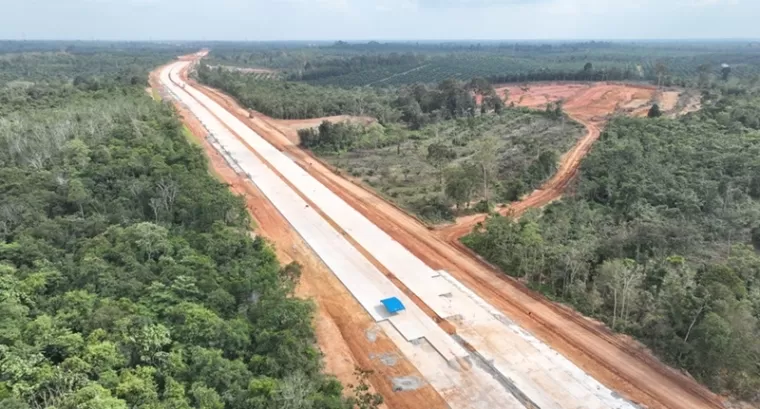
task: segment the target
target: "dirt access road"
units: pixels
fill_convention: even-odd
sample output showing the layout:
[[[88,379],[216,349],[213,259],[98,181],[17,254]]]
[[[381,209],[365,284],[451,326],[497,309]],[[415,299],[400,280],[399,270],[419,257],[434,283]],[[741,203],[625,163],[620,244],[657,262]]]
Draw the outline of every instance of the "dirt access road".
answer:
[[[689,378],[662,364],[636,344],[616,336],[603,327],[574,312],[550,302],[501,273],[460,247],[449,243],[405,212],[366,189],[335,173],[327,166],[294,144],[275,121],[262,115],[249,120],[247,111],[236,104],[234,100],[220,92],[194,84],[199,89],[222,105],[279,149],[286,153],[308,172],[336,193],[433,268],[446,270],[523,327],[564,355],[594,377],[633,401],[651,408],[718,408],[723,406],[719,398]],[[591,139],[587,138],[586,150],[598,135],[601,119],[590,117]],[[567,154],[580,160],[584,149],[574,149],[575,153]]]
[[[586,135],[578,141],[574,147],[563,155],[556,173],[538,189],[532,192],[519,201],[499,207],[499,214],[518,216],[529,209],[542,207],[559,198],[576,175],[582,159],[589,151],[612,114],[622,114],[634,116],[645,116],[653,103],[658,103],[666,115],[676,115],[679,109],[680,91],[659,91],[655,87],[636,85],[608,83],[581,84],[573,83],[549,83],[525,86],[511,85],[496,88],[497,93],[507,98],[507,103],[531,108],[542,109],[548,104],[563,100],[563,110],[574,120],[584,125],[587,130]],[[454,245],[458,245],[458,240],[487,218],[487,214],[475,214],[458,218],[453,224],[443,225],[438,228],[439,235]]]

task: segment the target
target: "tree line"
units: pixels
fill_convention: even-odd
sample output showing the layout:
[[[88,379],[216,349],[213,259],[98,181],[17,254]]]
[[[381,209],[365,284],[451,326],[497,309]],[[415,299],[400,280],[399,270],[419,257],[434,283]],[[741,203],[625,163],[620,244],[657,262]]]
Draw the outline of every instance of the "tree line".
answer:
[[[215,45],[210,56],[215,64],[233,64],[260,68],[264,67],[282,70],[296,79],[310,71],[304,79],[313,84],[344,86],[382,86],[409,85],[415,83],[437,83],[449,77],[467,81],[476,75],[496,82],[560,81],[649,81],[670,86],[694,86],[705,78],[700,66],[708,67],[709,76],[724,79],[724,64],[731,68],[730,77],[744,80],[760,75],[758,47],[750,41],[716,42],[668,42],[646,43],[583,42],[547,43],[482,41],[484,42],[359,43],[309,44],[292,42],[241,44],[231,48],[224,44]],[[657,70],[660,63],[668,68],[668,74],[663,76]],[[592,69],[585,69],[586,63],[592,63]]]
[[[617,81],[638,80],[642,79],[641,75],[637,72],[629,68],[607,67],[600,69],[593,68],[593,63],[587,62],[582,69],[576,70],[561,70],[548,68],[523,72],[501,74],[488,76],[489,81],[495,83],[527,82],[544,81]]]
[[[306,61],[301,69],[296,70],[288,75],[288,79],[294,81],[313,81],[379,67],[407,67],[412,68],[422,63],[426,57],[412,53],[403,53],[401,54],[393,52],[388,54],[365,54],[346,57],[336,57],[321,59],[315,59]]]

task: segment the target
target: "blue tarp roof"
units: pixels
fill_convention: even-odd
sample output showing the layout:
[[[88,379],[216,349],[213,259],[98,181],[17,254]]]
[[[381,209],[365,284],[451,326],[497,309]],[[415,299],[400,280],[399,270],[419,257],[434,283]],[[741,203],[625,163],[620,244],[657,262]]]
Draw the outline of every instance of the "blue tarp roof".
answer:
[[[395,297],[385,299],[381,300],[381,302],[390,313],[396,313],[400,311],[405,310],[403,303],[399,299]]]

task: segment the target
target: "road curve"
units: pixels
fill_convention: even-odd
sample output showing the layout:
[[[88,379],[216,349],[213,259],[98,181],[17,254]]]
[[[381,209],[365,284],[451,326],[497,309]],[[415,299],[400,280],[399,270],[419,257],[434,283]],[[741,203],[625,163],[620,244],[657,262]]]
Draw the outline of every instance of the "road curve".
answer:
[[[521,200],[511,203],[507,206],[498,210],[501,215],[519,216],[530,208],[539,208],[561,198],[566,188],[576,175],[582,159],[590,150],[593,144],[600,136],[600,128],[604,125],[599,121],[595,121],[578,116],[569,114],[572,119],[582,124],[587,130],[585,136],[578,141],[571,150],[566,153],[562,158],[556,173],[540,187]],[[458,243],[460,238],[470,233],[476,225],[486,220],[488,214],[475,214],[458,218],[454,224],[441,226],[436,230],[441,237],[452,243]]]

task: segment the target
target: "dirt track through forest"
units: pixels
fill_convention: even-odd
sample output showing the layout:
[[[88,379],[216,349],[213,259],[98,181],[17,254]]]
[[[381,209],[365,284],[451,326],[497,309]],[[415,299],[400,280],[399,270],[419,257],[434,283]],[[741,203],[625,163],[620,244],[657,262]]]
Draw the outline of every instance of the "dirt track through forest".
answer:
[[[195,86],[224,106],[267,140],[289,155],[302,167],[432,267],[446,270],[523,327],[570,359],[577,365],[604,384],[616,390],[627,398],[651,408],[722,408],[720,399],[688,377],[662,364],[637,344],[611,333],[608,329],[564,307],[553,303],[488,265],[457,242],[449,242],[397,207],[368,190],[336,174],[327,166],[294,144],[274,121],[261,116],[249,120],[247,111],[237,106],[233,99],[219,92],[196,84]],[[586,96],[566,105],[566,112],[589,128],[589,132],[563,159],[560,173],[551,179],[553,188],[535,192],[523,201],[523,208],[543,205],[557,198],[571,180],[579,162],[599,135],[599,131],[604,122],[598,115],[608,105],[608,101],[615,92],[634,94],[639,91],[616,90],[614,85],[606,85],[611,88],[582,91]],[[331,319],[345,321],[342,315],[355,316],[360,309],[345,308]],[[432,407],[428,403],[420,406],[405,401],[403,406],[389,403],[389,407]],[[584,112],[573,111],[577,107],[588,106]],[[317,300],[328,295],[317,290]],[[272,238],[276,243],[280,243],[278,236]],[[352,350],[355,359],[361,358]],[[593,99],[595,95],[605,103]]]

